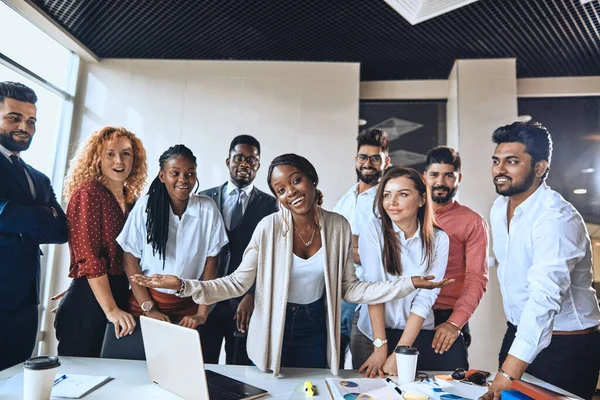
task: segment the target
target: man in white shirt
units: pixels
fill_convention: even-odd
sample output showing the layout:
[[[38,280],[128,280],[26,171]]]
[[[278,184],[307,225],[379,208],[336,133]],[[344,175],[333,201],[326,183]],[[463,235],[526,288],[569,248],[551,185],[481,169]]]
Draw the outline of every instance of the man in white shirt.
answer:
[[[243,254],[258,223],[266,216],[278,211],[278,201],[272,196],[256,188],[253,183],[260,166],[260,142],[250,135],[239,135],[232,140],[225,163],[229,171],[230,179],[222,185],[200,192],[214,199],[223,217],[229,242],[222,250],[219,256],[219,276],[228,275],[235,271],[241,262]],[[254,286],[243,297],[218,303],[210,314],[202,330],[203,355],[206,363],[217,363],[222,343],[225,338],[226,364],[252,365],[247,355],[245,337],[254,307]]]
[[[388,137],[386,132],[380,129],[371,129],[360,132],[357,138],[357,153],[354,158],[358,183],[352,186],[348,192],[337,202],[333,211],[345,217],[351,225],[353,236],[353,253],[357,276],[362,279],[362,271],[360,267],[360,258],[358,252],[358,237],[364,223],[373,217],[373,205],[377,190],[377,185],[390,161],[388,154]],[[346,350],[349,346],[356,304],[342,302],[341,353],[340,368],[344,367]]]
[[[497,193],[501,195],[495,202],[491,211],[491,222],[494,252],[498,263],[498,275],[508,327],[499,356],[500,369],[484,399],[500,398],[501,391],[511,388],[511,381],[519,379],[526,372],[584,398],[591,399],[594,393],[600,367],[600,312],[595,291],[592,287],[592,256],[590,239],[583,220],[574,207],[546,185],[545,180],[549,172],[552,153],[552,139],[546,128],[535,122],[516,122],[495,130],[492,139],[497,145],[492,161],[492,174]]]

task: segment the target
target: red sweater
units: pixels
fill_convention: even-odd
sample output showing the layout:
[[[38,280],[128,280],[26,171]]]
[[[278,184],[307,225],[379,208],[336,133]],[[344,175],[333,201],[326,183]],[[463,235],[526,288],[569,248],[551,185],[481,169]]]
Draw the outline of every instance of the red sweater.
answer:
[[[444,278],[454,278],[457,282],[442,289],[433,307],[435,309],[454,309],[448,320],[462,327],[470,318],[477,307],[486,289],[489,276],[488,267],[488,226],[483,217],[469,208],[455,201],[438,209],[435,214],[436,221],[439,227],[443,229],[449,237],[450,241],[448,264]]]

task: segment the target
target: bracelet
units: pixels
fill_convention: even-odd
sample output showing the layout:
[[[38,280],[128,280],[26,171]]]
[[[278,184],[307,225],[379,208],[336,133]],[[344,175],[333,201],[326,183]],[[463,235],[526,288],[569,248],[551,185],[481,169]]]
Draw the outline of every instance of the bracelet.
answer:
[[[180,289],[175,292],[176,297],[177,296],[182,297],[184,293],[186,286],[185,281],[184,279],[180,279],[181,283]]]
[[[451,321],[447,320],[446,322],[447,322],[458,329],[460,331],[462,331],[462,328],[455,323]]]
[[[498,371],[501,374],[511,382],[517,380],[519,380],[514,378],[506,372],[501,368],[499,368]]]

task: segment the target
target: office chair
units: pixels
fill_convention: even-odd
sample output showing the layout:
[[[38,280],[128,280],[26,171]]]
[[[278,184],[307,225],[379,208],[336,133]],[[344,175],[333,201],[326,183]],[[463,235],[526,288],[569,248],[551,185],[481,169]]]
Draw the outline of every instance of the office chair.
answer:
[[[433,330],[421,330],[415,340],[413,346],[419,350],[417,365],[417,369],[421,371],[453,371],[457,368],[469,369],[468,360],[466,354],[466,347],[462,333],[460,335],[449,350],[441,354],[436,354],[431,346],[435,333]],[[389,342],[395,345],[401,337],[402,331],[398,331],[386,330],[386,334]],[[389,348],[392,352],[396,349],[390,346]]]
[[[136,326],[132,334],[118,339],[116,338],[113,323],[108,322],[106,326],[104,338],[100,356],[102,358],[137,360],[146,360],[146,359],[140,323],[138,318],[136,318]]]

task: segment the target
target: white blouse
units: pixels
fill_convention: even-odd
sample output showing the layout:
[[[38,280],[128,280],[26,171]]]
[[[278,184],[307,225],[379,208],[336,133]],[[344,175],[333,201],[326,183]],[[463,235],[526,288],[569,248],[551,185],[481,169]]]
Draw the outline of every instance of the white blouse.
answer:
[[[292,266],[290,278],[290,284],[288,296],[288,302],[299,304],[309,304],[318,300],[323,296],[325,284],[324,270],[324,266],[325,259],[323,255],[323,247],[321,247],[314,255],[307,259],[304,259],[293,254]]]
[[[140,197],[130,214],[121,233],[116,240],[125,251],[140,259],[140,266],[143,274],[148,276],[154,274],[172,274],[184,279],[201,279],[207,257],[213,257],[218,255],[221,249],[228,241],[222,217],[214,201],[208,196],[192,194],[184,214],[179,219],[169,206],[169,224],[164,267],[163,260],[158,254],[154,255],[151,244],[147,242],[147,234],[146,225],[147,217],[146,210],[148,195]],[[174,293],[175,291],[167,289],[156,289],[166,293]]]
[[[402,277],[434,275],[436,281],[441,280],[444,276],[447,265],[449,246],[449,239],[446,233],[439,229],[434,230],[434,253],[428,270],[426,262],[423,262],[422,247],[422,242],[419,228],[413,237],[406,239],[403,232],[394,223],[394,229],[398,236],[401,246]],[[434,329],[434,317],[431,311],[440,289],[431,290],[417,289],[405,297],[397,300],[390,301],[384,304],[385,314],[385,329],[404,329],[408,318],[411,312],[425,318],[422,329]],[[382,259],[382,252],[384,243],[382,223],[379,218],[374,218],[366,223],[359,237],[359,251],[363,267],[364,281],[372,282],[381,281],[396,281],[401,277],[390,274],[385,270]],[[367,305],[362,305],[357,327],[364,334],[373,341],[373,335]]]

